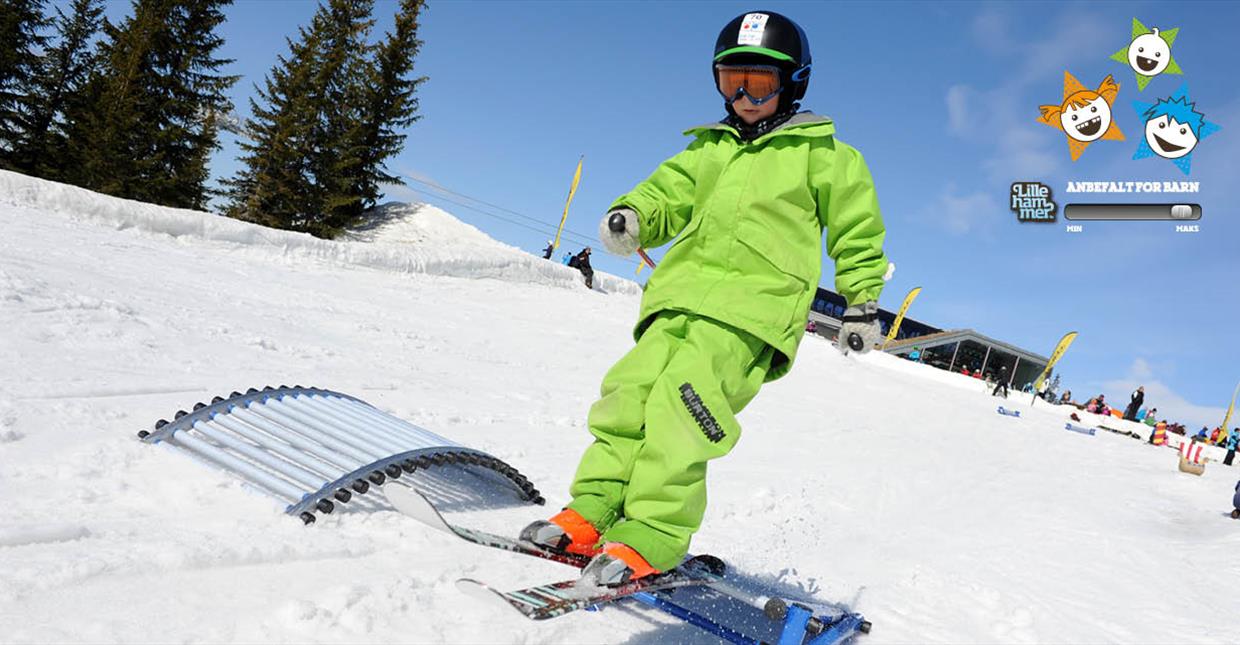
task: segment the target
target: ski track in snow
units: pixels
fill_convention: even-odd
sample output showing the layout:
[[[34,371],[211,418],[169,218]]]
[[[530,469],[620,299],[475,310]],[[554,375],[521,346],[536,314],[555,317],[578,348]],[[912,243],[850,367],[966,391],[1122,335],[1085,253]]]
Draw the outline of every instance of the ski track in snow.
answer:
[[[4,642],[547,642],[714,642],[696,630],[642,607],[620,606],[539,623],[472,604],[452,584],[467,575],[505,590],[571,576],[570,568],[474,547],[385,510],[349,509],[304,528],[274,501],[173,451],[138,443],[134,433],[212,396],[264,385],[302,384],[342,391],[519,467],[549,498],[548,506],[483,519],[507,531],[562,504],[579,455],[590,440],[584,421],[604,373],[629,347],[640,291],[629,281],[599,274],[607,295],[585,291],[576,272],[502,245],[435,208],[388,206],[388,220],[344,242],[328,242],[199,213],[162,209],[0,171],[0,365],[0,486],[6,506],[0,533],[0,633]],[[710,507],[693,551],[719,554],[740,572],[818,602],[857,608],[876,625],[864,643],[1234,642],[1240,618],[1226,611],[1240,575],[1240,523],[1225,517],[1239,471],[1211,462],[1202,478],[1176,472],[1176,452],[1104,431],[1092,437],[1062,430],[1067,412],[1014,393],[1007,402],[990,397],[975,380],[878,354],[843,357],[821,338],[807,337],[791,376],[768,385],[741,417],[746,435],[731,455],[710,465]],[[1021,419],[995,414],[999,404],[1022,411]]]

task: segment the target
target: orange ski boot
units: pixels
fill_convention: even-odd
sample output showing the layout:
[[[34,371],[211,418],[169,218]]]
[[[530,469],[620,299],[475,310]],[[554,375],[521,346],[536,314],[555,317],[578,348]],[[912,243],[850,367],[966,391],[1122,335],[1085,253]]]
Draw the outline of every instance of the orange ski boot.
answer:
[[[598,545],[600,536],[595,527],[574,510],[565,509],[548,520],[538,520],[525,527],[520,534],[520,539],[551,550],[589,556],[594,556],[600,552]]]
[[[661,572],[650,565],[636,550],[622,543],[610,542],[604,545],[602,552],[595,556],[583,570],[581,580],[596,586],[616,586]]]

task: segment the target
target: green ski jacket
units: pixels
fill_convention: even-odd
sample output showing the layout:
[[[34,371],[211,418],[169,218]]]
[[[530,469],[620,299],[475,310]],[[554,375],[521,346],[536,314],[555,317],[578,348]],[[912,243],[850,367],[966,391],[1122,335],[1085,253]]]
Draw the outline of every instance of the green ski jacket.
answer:
[[[889,263],[882,250],[885,233],[871,176],[860,152],[835,138],[832,120],[803,111],[781,126],[749,142],[743,142],[733,128],[718,122],[685,131],[696,138],[685,150],[664,162],[645,180],[613,203],[612,208],[629,207],[639,215],[641,246],[654,249],[676,239],[647,282],[634,335],[639,338],[656,314],[665,310],[686,311],[718,320],[754,335],[777,350],[766,380],[774,380],[788,373],[803,333],[822,270],[819,245],[824,226],[827,230],[826,251],[835,263],[835,288],[851,305],[878,299]]]

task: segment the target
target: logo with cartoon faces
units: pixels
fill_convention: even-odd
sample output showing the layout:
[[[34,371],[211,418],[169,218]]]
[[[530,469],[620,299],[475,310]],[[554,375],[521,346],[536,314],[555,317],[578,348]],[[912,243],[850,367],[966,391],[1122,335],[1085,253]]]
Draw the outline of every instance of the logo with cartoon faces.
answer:
[[[1076,161],[1090,143],[1101,139],[1124,140],[1124,136],[1112,118],[1112,105],[1120,88],[1109,74],[1095,90],[1088,89],[1065,70],[1063,100],[1059,105],[1041,105],[1039,122],[1059,129],[1065,133],[1072,160]]]
[[[1163,74],[1183,74],[1182,70],[1171,55],[1171,48],[1178,33],[1178,27],[1164,30],[1147,28],[1134,17],[1132,31],[1132,40],[1129,45],[1112,55],[1110,59],[1126,64],[1134,71],[1139,90],[1143,90],[1153,77]]]
[[[1170,160],[1187,176],[1191,171],[1191,155],[1201,140],[1220,129],[1219,125],[1205,121],[1204,114],[1196,110],[1185,84],[1172,96],[1152,104],[1133,100],[1133,105],[1144,124],[1144,135],[1132,159],[1139,159],[1157,156]]]

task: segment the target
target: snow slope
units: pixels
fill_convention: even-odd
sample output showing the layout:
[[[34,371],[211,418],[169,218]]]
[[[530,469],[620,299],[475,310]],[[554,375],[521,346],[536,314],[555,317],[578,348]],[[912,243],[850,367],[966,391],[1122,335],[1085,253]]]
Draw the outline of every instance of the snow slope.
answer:
[[[171,451],[138,443],[134,433],[194,402],[252,386],[298,383],[343,391],[516,465],[558,505],[588,437],[583,421],[605,370],[629,348],[639,291],[633,283],[605,276],[606,295],[584,290],[575,272],[499,244],[429,207],[391,207],[387,223],[346,242],[326,242],[199,213],[160,209],[0,171],[0,495],[0,642],[683,642],[701,638],[696,631],[639,609],[618,609],[535,623],[465,603],[451,583],[460,576],[482,577],[504,588],[565,575],[564,568],[458,543],[389,511],[328,516],[311,528],[280,514],[276,504]],[[741,417],[747,434],[732,455],[710,466],[711,507],[693,550],[723,554],[735,567],[810,589],[823,601],[852,604],[876,625],[864,643],[943,642],[1235,642],[1240,625],[1234,606],[1240,567],[1240,523],[1226,518],[1238,470],[1211,463],[1201,478],[1176,472],[1176,452],[1104,431],[1093,437],[1063,431],[1064,409],[989,398],[978,383],[883,355],[845,357],[811,336],[791,376],[769,385]],[[999,404],[1023,410],[1019,419],[994,414]]]

